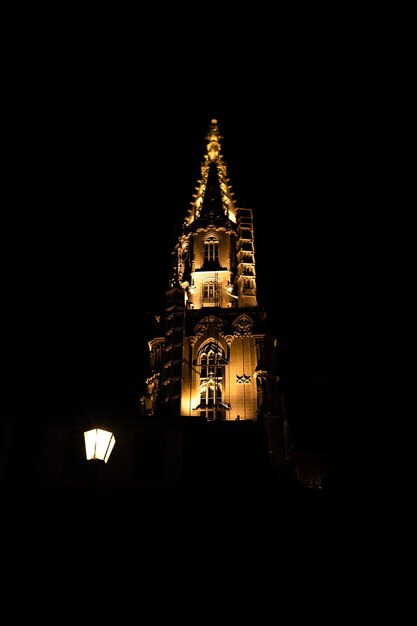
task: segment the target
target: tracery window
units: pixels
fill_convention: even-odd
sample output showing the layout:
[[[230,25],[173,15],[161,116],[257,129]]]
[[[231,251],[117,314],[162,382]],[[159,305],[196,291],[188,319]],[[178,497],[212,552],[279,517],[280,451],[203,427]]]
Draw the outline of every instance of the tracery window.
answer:
[[[205,262],[211,263],[218,262],[219,258],[219,241],[213,236],[209,236],[204,242],[204,258]]]
[[[198,356],[198,360],[200,372],[200,416],[204,417],[209,420],[224,417],[224,409],[222,402],[224,370],[223,359],[223,352],[220,346],[213,341],[205,345],[200,351]]]

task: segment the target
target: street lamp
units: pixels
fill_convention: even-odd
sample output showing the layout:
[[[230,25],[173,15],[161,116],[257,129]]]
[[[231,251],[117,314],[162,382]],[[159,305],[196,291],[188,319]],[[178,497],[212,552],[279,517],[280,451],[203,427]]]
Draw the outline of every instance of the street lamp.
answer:
[[[95,428],[84,432],[86,455],[87,460],[97,460],[106,463],[108,460],[115,444],[115,438],[112,432],[97,428]]]
[[[97,503],[97,482],[102,469],[108,460],[115,444],[115,438],[113,433],[99,428],[95,428],[84,432],[86,458],[90,465],[91,473],[89,484],[89,493],[92,497],[92,502]]]

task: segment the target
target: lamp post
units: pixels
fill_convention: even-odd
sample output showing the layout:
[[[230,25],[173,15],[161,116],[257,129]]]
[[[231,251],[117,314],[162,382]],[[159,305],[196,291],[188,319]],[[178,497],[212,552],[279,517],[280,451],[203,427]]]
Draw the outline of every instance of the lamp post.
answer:
[[[113,433],[99,428],[95,428],[84,432],[86,459],[93,465],[93,469],[90,487],[91,491],[93,491],[101,468],[106,464],[109,458],[115,444],[115,438]]]

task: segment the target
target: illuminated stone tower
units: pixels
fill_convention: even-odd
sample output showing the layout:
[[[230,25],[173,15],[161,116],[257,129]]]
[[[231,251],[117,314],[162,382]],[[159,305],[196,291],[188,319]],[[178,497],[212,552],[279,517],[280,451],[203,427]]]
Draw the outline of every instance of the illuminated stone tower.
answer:
[[[151,375],[147,382],[147,392],[143,400],[144,413],[152,415],[160,411],[166,414],[202,417],[208,420],[253,420],[271,412],[281,412],[275,365],[275,339],[266,332],[266,314],[258,305],[256,282],[255,245],[252,209],[238,207],[229,183],[226,164],[221,153],[221,136],[217,120],[212,119],[207,137],[207,148],[193,201],[186,215],[175,247],[173,272],[168,291],[163,333],[149,342],[151,354]]]

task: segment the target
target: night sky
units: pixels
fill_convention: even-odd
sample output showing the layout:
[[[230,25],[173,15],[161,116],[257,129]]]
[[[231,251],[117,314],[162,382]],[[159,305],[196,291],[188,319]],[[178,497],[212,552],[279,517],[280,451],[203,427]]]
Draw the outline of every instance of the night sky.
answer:
[[[70,410],[90,406],[135,409],[147,369],[147,339],[153,314],[162,312],[175,232],[191,201],[205,149],[205,137],[211,117],[217,117],[223,137],[222,148],[238,205],[254,208],[259,303],[270,313],[271,328],[278,338],[281,380],[298,446],[345,448],[356,445],[354,419],[366,328],[363,293],[368,291],[362,263],[378,230],[382,204],[395,187],[389,165],[415,104],[415,8],[398,7],[392,2],[229,1],[191,2],[60,1],[35,6],[29,1],[1,9],[2,71],[2,285],[1,382],[6,414],[24,400],[22,412],[32,408],[40,397],[45,411],[61,402]]]

